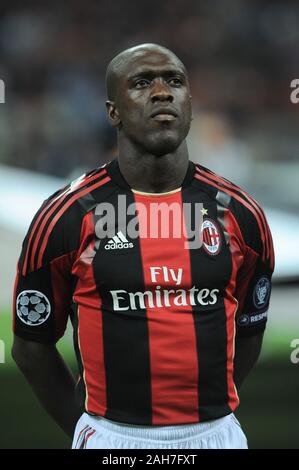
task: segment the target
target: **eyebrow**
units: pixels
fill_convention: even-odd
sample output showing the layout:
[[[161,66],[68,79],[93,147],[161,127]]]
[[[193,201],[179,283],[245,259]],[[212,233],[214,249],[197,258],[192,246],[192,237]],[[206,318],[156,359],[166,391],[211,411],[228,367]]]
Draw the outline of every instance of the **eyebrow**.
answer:
[[[152,78],[158,75],[165,77],[173,76],[174,75],[178,75],[186,79],[186,75],[183,69],[169,69],[161,71],[162,70],[144,69],[143,69],[128,75],[127,80],[128,78],[128,82],[140,77],[151,78]]]

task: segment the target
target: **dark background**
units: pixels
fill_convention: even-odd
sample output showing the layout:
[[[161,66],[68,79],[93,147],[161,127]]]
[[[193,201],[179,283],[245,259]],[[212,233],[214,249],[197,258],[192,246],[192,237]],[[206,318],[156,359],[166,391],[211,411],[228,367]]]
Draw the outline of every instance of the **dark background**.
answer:
[[[104,78],[106,66],[115,54],[128,47],[145,42],[159,43],[173,50],[184,62],[190,74],[194,111],[194,118],[189,138],[190,155],[194,161],[198,161],[243,186],[265,206],[298,215],[299,206],[299,106],[290,102],[290,82],[299,76],[299,9],[297,1],[253,0],[211,0],[202,3],[197,0],[81,1],[29,1],[23,2],[2,0],[0,6],[0,78],[5,82],[5,104],[0,105],[0,168],[25,169],[35,173],[70,179],[109,160],[116,155],[116,136],[106,121]],[[290,340],[299,337],[298,283],[274,288],[270,319],[261,360],[241,391],[241,404],[238,416],[253,448],[299,448],[298,365],[290,362]],[[5,364],[0,364],[0,448],[49,448],[69,447],[70,443],[40,407],[28,386],[10,359],[11,329],[10,283],[0,295],[0,337],[5,343]],[[11,253],[13,270],[20,244],[1,229],[1,250]],[[62,350],[75,371],[69,333],[63,341]]]

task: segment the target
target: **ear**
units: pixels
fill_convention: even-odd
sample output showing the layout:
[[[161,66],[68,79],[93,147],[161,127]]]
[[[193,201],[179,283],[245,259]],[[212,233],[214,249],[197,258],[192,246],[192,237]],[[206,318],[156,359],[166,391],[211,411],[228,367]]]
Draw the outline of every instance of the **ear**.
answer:
[[[121,123],[121,122],[118,111],[116,107],[114,102],[108,100],[106,103],[107,116],[110,123],[113,127],[118,127]]]

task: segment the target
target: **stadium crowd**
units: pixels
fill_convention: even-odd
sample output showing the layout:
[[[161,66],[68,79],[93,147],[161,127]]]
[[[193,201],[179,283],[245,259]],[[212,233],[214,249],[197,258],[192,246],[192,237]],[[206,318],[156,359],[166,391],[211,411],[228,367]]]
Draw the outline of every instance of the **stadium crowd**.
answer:
[[[297,52],[299,45],[299,9],[295,2],[267,0],[235,0],[200,2],[193,0],[162,2],[155,0],[142,0],[135,2],[80,1],[22,2],[1,1],[0,12],[0,77],[6,85],[6,104],[0,107],[0,162],[57,176],[70,178],[111,159],[115,152],[116,136],[106,121],[104,78],[106,65],[114,55],[125,48],[141,42],[156,42],[173,49],[184,61],[190,73],[194,106],[194,117],[190,139],[190,150],[192,158],[244,185],[252,185],[252,174],[263,174],[262,162],[270,162],[297,163],[299,147],[297,133],[299,118],[298,107],[290,102],[290,81],[297,76]]]

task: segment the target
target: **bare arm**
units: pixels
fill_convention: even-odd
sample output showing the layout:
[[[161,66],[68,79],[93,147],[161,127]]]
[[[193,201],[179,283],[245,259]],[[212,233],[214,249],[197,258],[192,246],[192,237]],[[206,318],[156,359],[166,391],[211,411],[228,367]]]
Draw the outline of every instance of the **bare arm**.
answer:
[[[238,390],[245,379],[256,363],[260,354],[263,338],[263,332],[257,335],[246,337],[236,337],[235,346],[234,369],[234,379],[236,386]]]
[[[62,429],[72,438],[76,423],[82,412],[75,401],[75,381],[72,374],[54,345],[44,344],[23,340],[15,335],[12,351],[12,355],[17,365],[33,389],[40,402],[46,410]]]

